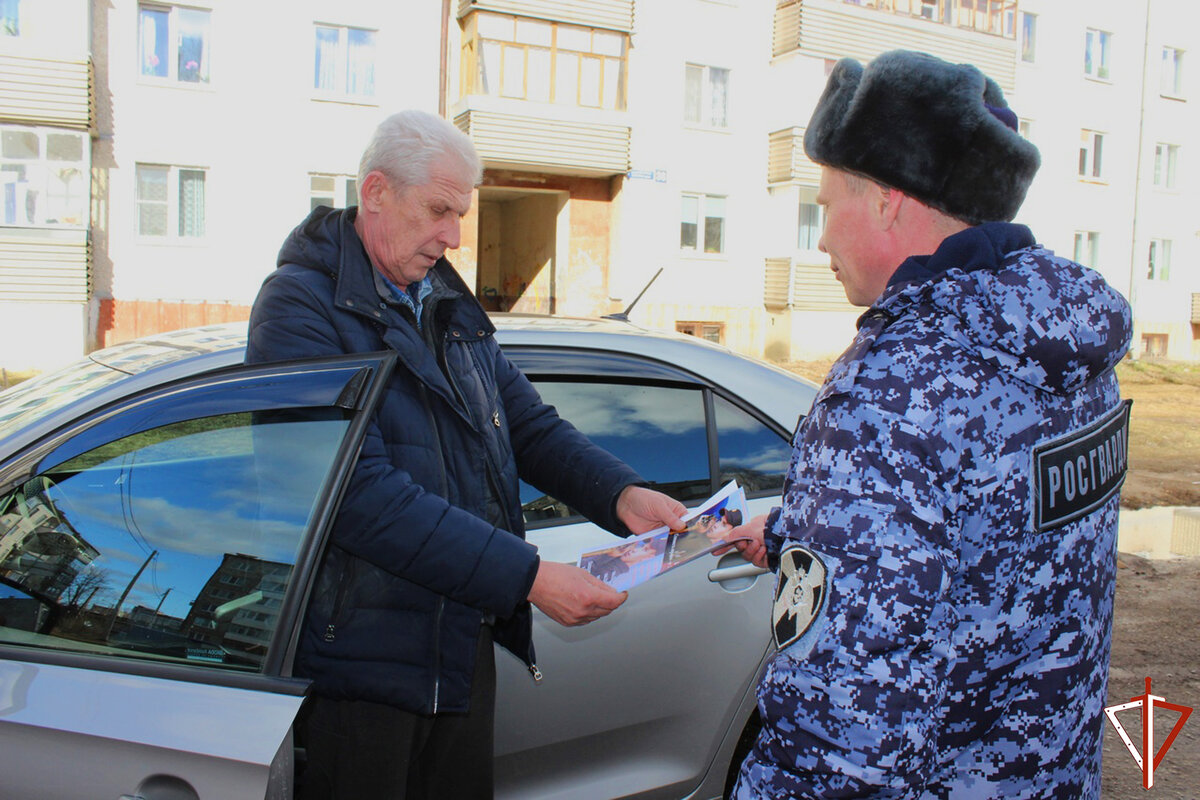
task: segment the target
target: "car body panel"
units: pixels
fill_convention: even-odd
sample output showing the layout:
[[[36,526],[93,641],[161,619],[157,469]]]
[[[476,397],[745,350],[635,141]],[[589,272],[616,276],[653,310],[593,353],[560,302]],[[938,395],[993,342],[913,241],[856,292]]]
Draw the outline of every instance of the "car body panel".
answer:
[[[367,415],[389,369],[375,356],[375,383],[345,399],[303,383],[311,371],[338,369],[327,360],[242,368],[245,325],[229,325],[172,333],[94,353],[87,368],[87,387],[67,376],[50,383],[54,397],[38,396],[36,384],[0,397],[0,437],[0,491],[11,491],[46,465],[90,450],[89,428],[127,419],[130,431],[219,411],[232,395],[244,410],[347,403],[359,410],[295,552],[296,567],[261,674],[206,669],[192,665],[115,657],[102,647],[74,653],[23,645],[11,630],[0,643],[0,795],[70,798],[94,796],[290,799],[293,788],[290,729],[305,683],[288,675],[307,594]],[[633,590],[621,610],[589,626],[564,629],[535,611],[534,639],[543,680],[536,683],[518,660],[499,650],[497,662],[496,790],[498,798],[717,797],[723,793],[734,748],[754,708],[754,681],[770,651],[768,613],[773,579],[732,554],[698,559]],[[512,359],[536,380],[587,379],[688,387],[744,408],[784,441],[816,392],[813,384],[692,337],[652,333],[621,322],[497,315],[498,340]],[[583,550],[612,545],[616,537],[577,517],[534,523],[528,535],[544,559],[573,562]],[[49,754],[74,767],[47,778],[23,767]],[[749,499],[750,514],[765,513],[778,494]],[[171,393],[187,398],[172,410]]]

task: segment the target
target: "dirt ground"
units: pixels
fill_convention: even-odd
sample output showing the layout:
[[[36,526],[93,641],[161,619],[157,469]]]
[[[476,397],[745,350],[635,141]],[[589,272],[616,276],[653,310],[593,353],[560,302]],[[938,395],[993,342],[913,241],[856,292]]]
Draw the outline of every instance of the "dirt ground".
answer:
[[[1101,799],[1196,800],[1200,797],[1200,557],[1153,561],[1122,552],[1119,556],[1108,705],[1123,704],[1145,693],[1145,678],[1152,678],[1152,693],[1171,703],[1196,709],[1154,773],[1154,788],[1144,790],[1142,772],[1112,726],[1106,720]],[[1123,396],[1132,400],[1129,473],[1122,491],[1122,507],[1130,510],[1159,506],[1200,506],[1200,366],[1129,360],[1117,368]],[[1180,716],[1176,712],[1160,709],[1155,714],[1155,746],[1160,748]],[[1140,753],[1142,748],[1140,711],[1131,708],[1118,716]],[[820,382],[831,362],[797,362],[784,366]]]

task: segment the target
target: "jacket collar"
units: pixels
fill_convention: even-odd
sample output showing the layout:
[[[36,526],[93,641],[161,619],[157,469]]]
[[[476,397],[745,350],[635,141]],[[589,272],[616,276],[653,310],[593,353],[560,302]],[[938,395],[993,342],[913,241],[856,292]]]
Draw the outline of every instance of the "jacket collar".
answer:
[[[1000,222],[990,222],[967,228],[945,239],[933,254],[910,256],[899,266],[889,281],[888,288],[907,283],[923,283],[954,267],[968,272],[980,269],[994,269],[1003,264],[1005,254],[1034,245],[1036,241],[1030,229],[1024,225]]]
[[[376,271],[353,224],[356,209],[351,208],[341,214],[339,222],[340,253],[337,269],[334,303],[335,307],[377,319],[383,320],[388,298],[382,295],[376,280]],[[451,303],[450,312],[444,322],[448,335],[458,338],[482,338],[495,332],[494,326],[461,277],[447,259],[442,256],[430,271],[434,291],[426,301],[432,305],[444,300],[461,301]]]

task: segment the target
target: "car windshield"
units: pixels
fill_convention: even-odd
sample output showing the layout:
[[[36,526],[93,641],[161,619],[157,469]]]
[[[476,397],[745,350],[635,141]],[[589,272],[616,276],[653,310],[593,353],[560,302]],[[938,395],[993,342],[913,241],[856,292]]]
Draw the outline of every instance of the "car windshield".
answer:
[[[126,377],[125,373],[85,358],[61,370],[26,381],[0,394],[0,439],[4,439],[20,428],[26,426],[67,406],[107,385]]]

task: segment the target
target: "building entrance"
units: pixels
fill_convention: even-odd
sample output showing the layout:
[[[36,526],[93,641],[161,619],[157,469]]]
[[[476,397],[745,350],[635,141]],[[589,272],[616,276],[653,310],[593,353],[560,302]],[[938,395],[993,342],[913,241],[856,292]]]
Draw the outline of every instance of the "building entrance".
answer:
[[[480,187],[479,192],[478,217],[478,256],[475,292],[488,311],[511,311],[552,314],[557,310],[558,268],[566,260],[560,256],[560,246],[565,247],[567,238],[565,216],[568,192],[490,187]]]

